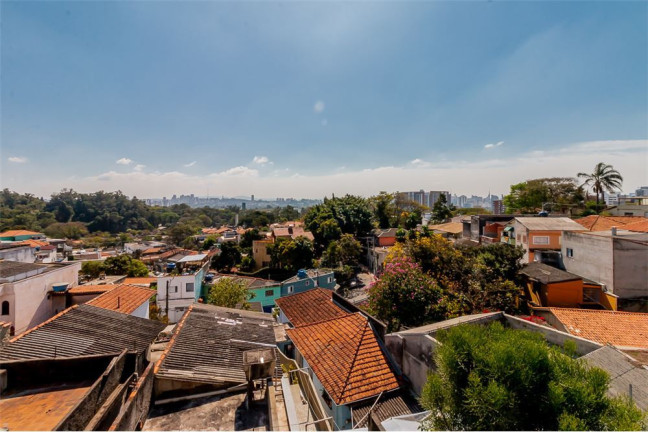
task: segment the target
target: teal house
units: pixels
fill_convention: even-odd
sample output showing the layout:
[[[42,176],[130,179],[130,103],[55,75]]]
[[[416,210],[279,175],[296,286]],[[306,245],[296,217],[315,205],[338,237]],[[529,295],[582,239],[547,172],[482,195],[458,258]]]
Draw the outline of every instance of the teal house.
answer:
[[[0,233],[0,241],[9,241],[9,242],[30,240],[35,239],[43,239],[45,238],[44,234],[36,232],[24,230],[11,230]]]
[[[317,287],[334,290],[336,282],[333,270],[329,269],[313,269],[303,270],[304,269],[298,271],[296,275],[286,280],[281,283],[281,297],[310,290]]]
[[[254,297],[249,301],[254,302],[259,302],[263,308],[263,311],[267,313],[271,313],[275,306],[275,300],[281,297],[281,283],[273,281],[258,278],[232,275],[224,275],[218,274],[214,279],[215,282],[222,278],[229,278],[243,283],[247,286],[248,290],[254,294]]]

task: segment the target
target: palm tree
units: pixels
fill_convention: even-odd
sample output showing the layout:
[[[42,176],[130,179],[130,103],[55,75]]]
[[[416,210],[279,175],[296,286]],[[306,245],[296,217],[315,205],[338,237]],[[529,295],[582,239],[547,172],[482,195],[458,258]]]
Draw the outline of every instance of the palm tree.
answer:
[[[578,173],[576,177],[585,179],[583,186],[593,187],[591,188],[596,194],[597,211],[599,204],[599,195],[602,196],[604,191],[612,193],[616,190],[620,190],[622,185],[623,179],[619,172],[613,169],[612,165],[609,165],[601,162],[596,165],[593,174],[582,173]]]

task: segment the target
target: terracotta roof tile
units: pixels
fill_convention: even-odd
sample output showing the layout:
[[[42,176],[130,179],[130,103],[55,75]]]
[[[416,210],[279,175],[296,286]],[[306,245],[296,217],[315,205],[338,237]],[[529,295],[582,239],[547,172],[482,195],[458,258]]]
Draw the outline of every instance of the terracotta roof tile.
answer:
[[[50,244],[48,243],[49,242],[30,239],[31,240],[25,240],[20,242],[19,244],[23,245],[27,245],[33,248],[40,247],[48,246]]]
[[[294,327],[298,327],[334,318],[345,316],[348,313],[340,307],[334,304],[332,300],[332,291],[321,288],[317,288],[300,293],[276,299],[276,303]]]
[[[562,308],[548,308],[567,330],[571,334],[603,344],[610,344],[620,347],[632,347],[648,349],[648,313],[642,313]]]
[[[603,231],[608,230],[615,226],[618,227],[622,227],[626,229],[625,225],[641,221],[646,221],[646,218],[634,216],[615,216],[611,217],[609,216],[592,215],[573,220],[578,223],[590,231]]]
[[[26,235],[41,235],[42,233],[32,231],[24,230],[9,230],[4,232],[0,233],[0,237],[12,237]]]
[[[304,357],[330,396],[338,406],[362,400],[399,388],[399,383],[386,358],[367,319],[359,313],[355,313],[302,327],[287,330],[287,334]]]
[[[643,220],[631,223],[628,224],[623,226],[623,229],[636,232],[641,232],[648,233],[648,218],[642,218]]]
[[[67,292],[70,294],[75,295],[98,294],[102,294],[113,289],[119,285],[107,284],[103,284],[101,285],[82,285],[70,288]]]
[[[156,294],[157,291],[137,286],[123,284],[91,300],[86,304],[126,314],[130,314]]]
[[[157,278],[155,277],[128,277],[130,278],[125,278],[123,282],[124,284],[137,285],[149,285],[152,283],[157,283]]]

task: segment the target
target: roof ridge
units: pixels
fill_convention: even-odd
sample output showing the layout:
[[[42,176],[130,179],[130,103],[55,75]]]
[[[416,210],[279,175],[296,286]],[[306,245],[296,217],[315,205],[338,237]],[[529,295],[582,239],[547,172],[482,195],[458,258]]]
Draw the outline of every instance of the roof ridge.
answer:
[[[190,305],[181,318],[181,319],[176,325],[173,331],[173,335],[167,344],[164,350],[155,364],[153,369],[154,375],[158,372],[164,360],[174,345],[178,335],[183,327],[186,320],[190,314],[193,309],[194,305]]]
[[[552,307],[548,307],[553,312],[554,310],[563,311],[585,312],[586,313],[602,313],[623,314],[635,316],[648,315],[648,313],[644,312],[630,312],[626,311],[604,310],[585,309],[579,308],[570,308]]]
[[[344,400],[344,394],[349,384],[350,380],[350,376],[354,368],[354,366],[357,360],[358,354],[364,340],[365,336],[367,332],[367,327],[369,323],[368,319],[358,312],[356,313],[359,314],[365,319],[365,322],[363,328],[361,337],[356,347],[356,350],[353,356],[353,359],[346,375],[345,383],[340,393],[340,400]],[[370,330],[373,332],[373,329]]]
[[[63,315],[72,310],[78,308],[79,305],[74,305],[62,311],[45,321],[30,329],[29,329],[15,337],[9,340],[10,344],[20,339],[30,333],[42,327]]]

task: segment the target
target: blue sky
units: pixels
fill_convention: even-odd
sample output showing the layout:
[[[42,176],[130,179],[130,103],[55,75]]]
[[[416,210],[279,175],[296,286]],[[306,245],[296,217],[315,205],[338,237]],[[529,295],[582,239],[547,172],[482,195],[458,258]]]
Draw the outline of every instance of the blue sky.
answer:
[[[46,195],[67,186],[84,191],[120,189],[126,193],[152,197],[177,193],[320,197],[331,192],[370,195],[382,190],[447,189],[459,193],[506,193],[509,184],[535,177],[554,175],[568,176],[591,169],[600,160],[613,164],[626,178],[626,192],[648,182],[648,2],[142,2],[29,2],[2,2],[2,113],[1,178],[3,187]]]

